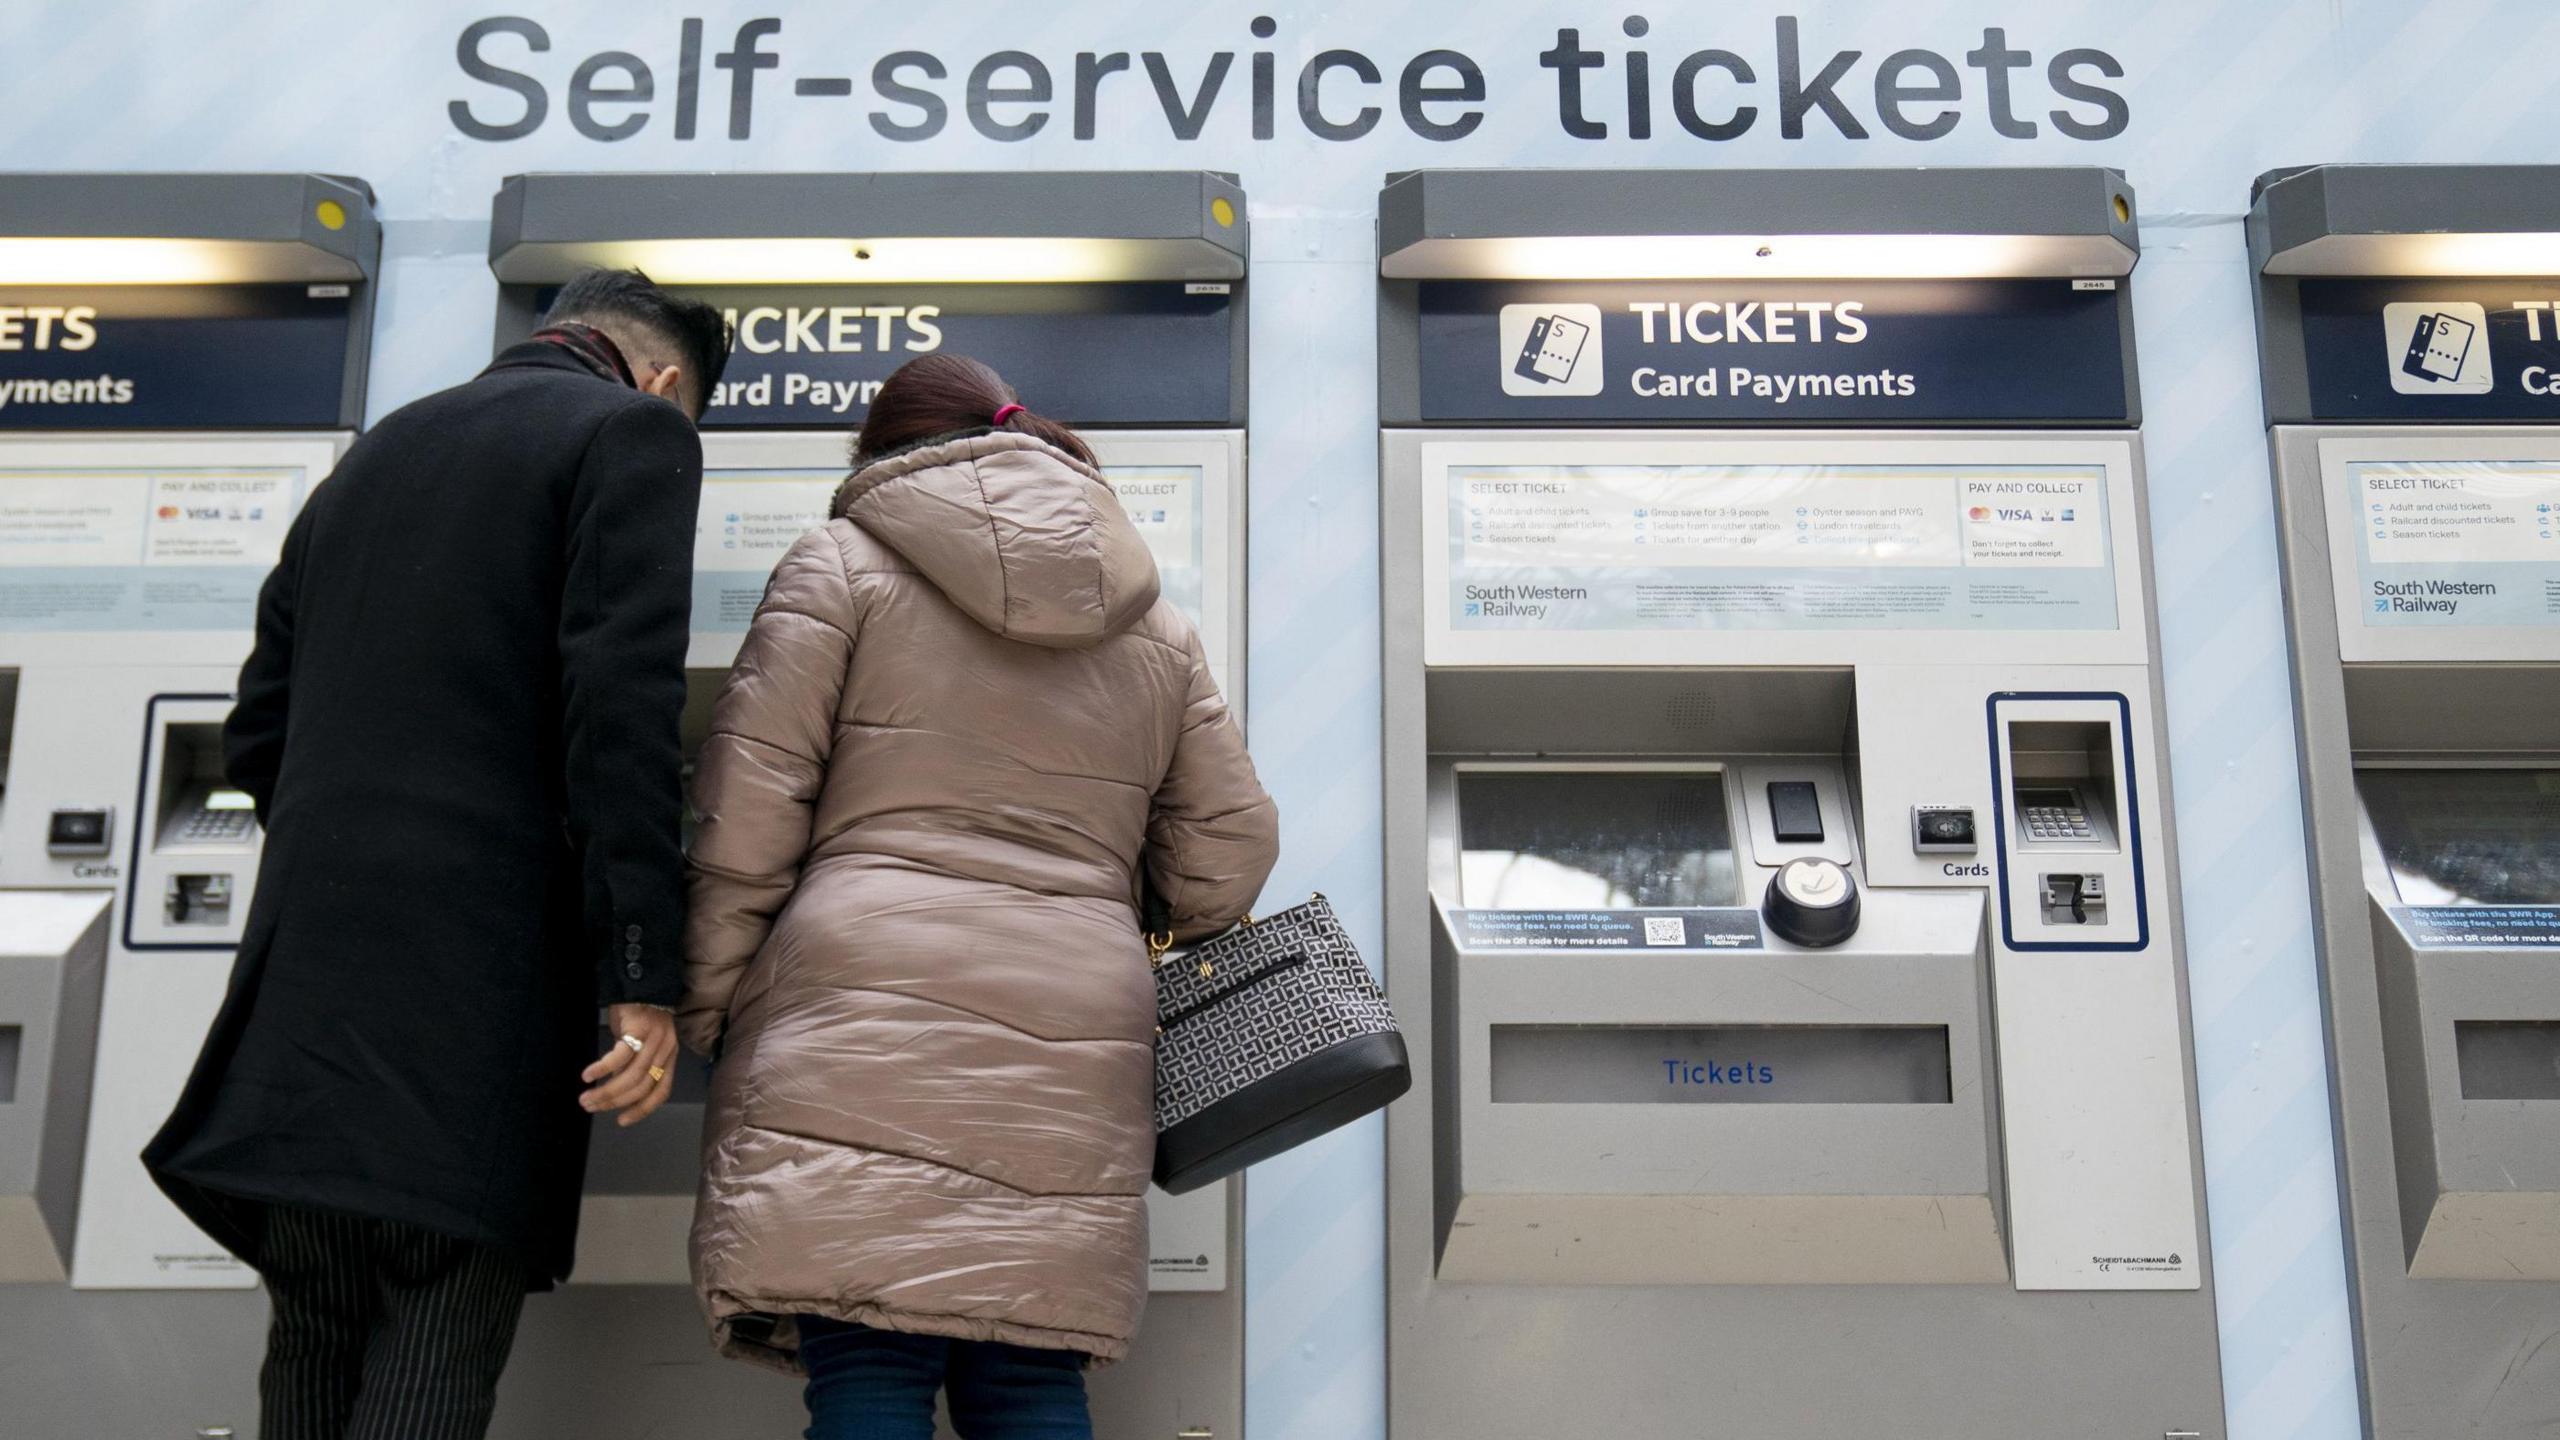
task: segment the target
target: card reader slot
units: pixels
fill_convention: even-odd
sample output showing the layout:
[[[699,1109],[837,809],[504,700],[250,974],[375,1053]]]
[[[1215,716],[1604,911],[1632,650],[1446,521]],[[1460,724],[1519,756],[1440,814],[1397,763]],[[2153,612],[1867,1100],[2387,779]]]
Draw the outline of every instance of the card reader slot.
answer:
[[[1781,843],[1820,844],[1825,837],[1816,784],[1810,781],[1770,781],[1766,786],[1774,839]]]

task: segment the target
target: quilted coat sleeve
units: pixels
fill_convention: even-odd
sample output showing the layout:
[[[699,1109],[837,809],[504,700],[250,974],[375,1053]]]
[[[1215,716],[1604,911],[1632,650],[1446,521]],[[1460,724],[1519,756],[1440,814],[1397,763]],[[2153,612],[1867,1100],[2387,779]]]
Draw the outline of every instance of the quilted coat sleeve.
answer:
[[[830,525],[802,537],[778,564],[714,710],[711,731],[698,759],[692,798],[698,824],[689,859],[690,892],[684,998],[677,1014],[681,1037],[697,1053],[712,1054],[728,1023],[731,998],[795,885],[812,836],[814,807],[825,775],[859,622],[842,551]]]
[[[1278,856],[1278,819],[1275,805],[1260,784],[1240,731],[1210,674],[1196,634],[1187,635],[1189,672],[1185,718],[1168,772],[1153,798],[1146,848],[1147,881],[1167,909],[1177,941],[1222,932],[1249,912]]]

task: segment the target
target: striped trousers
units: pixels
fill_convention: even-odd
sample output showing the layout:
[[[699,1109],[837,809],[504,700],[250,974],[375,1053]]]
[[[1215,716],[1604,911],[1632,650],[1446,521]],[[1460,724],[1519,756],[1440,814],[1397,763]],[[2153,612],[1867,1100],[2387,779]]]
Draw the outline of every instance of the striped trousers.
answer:
[[[270,1206],[259,1259],[272,1304],[271,1329],[260,1380],[261,1440],[482,1440],[525,1299],[525,1274],[518,1261],[485,1246],[394,1222],[283,1206]]]

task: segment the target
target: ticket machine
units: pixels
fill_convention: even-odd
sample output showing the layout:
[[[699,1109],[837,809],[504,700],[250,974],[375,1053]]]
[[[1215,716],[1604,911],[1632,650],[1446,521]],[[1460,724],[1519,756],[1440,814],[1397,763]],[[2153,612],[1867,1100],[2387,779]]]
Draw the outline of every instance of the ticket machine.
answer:
[[[559,285],[588,265],[638,266],[658,281],[721,305],[736,328],[735,350],[704,423],[706,478],[697,535],[685,742],[690,756],[708,733],[712,707],[774,562],[825,515],[871,397],[905,359],[946,348],[995,366],[1037,411],[1075,425],[1087,436],[1157,560],[1167,595],[1193,616],[1218,683],[1243,714],[1246,202],[1233,177],[1199,172],[1121,173],[529,175],[507,179],[496,200],[490,261],[500,283],[498,344],[526,335]],[[1233,1184],[1151,1203],[1154,1296],[1131,1360],[1094,1377],[1096,1423],[1103,1434],[1206,1439],[1242,1432],[1241,1188]],[[596,1130],[575,1282],[683,1284],[707,1072],[688,1063],[668,1113],[642,1127]]]
[[[20,1056],[94,1054],[90,1075],[53,1072],[47,1124],[0,1133],[49,1133],[50,1169],[78,1164],[77,1229],[67,1268],[77,1288],[249,1287],[256,1278],[164,1201],[135,1157],[171,1107],[222,998],[248,905],[261,837],[246,796],[222,782],[219,733],[250,637],[255,597],[303,500],[334,464],[361,418],[380,233],[364,182],[317,175],[0,175],[0,756],[0,890],[89,892],[110,898],[103,973],[85,979],[67,951],[56,984],[8,988],[0,1034],[16,1029]]]
[[[2327,1030],[2364,1398],[2375,1440],[2545,1435],[2559,1410],[2560,1202],[2560,400],[2560,168],[2336,165],[2272,172],[2257,181],[2247,222],[2280,531]]]
[[[1379,199],[1388,983],[1419,1058],[1414,1098],[1388,1115],[1389,1431],[1399,1437],[1512,1434],[2003,1437],[2221,1435],[2223,1417],[2178,917],[2128,282],[2138,254],[2132,190],[2114,171],[1425,171],[1391,176]]]

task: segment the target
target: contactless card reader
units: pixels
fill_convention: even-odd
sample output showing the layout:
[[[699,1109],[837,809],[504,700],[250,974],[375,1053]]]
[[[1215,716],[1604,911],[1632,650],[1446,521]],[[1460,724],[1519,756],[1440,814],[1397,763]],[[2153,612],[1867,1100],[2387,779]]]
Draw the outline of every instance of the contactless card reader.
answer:
[[[113,841],[114,807],[59,808],[51,812],[47,828],[47,852],[53,856],[68,858],[105,856],[110,853]]]
[[[1978,847],[1978,834],[1974,810],[1969,806],[1921,804],[1912,808],[1913,849],[1917,853],[1974,853]]]

